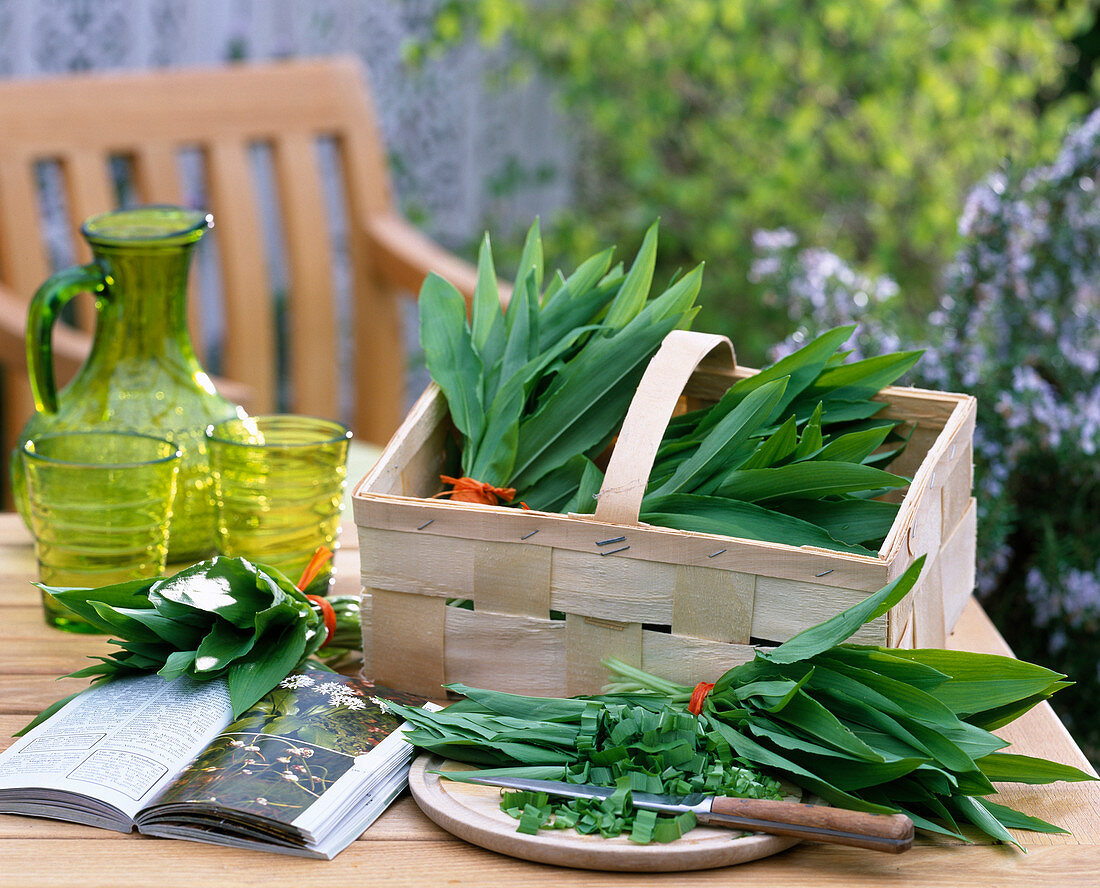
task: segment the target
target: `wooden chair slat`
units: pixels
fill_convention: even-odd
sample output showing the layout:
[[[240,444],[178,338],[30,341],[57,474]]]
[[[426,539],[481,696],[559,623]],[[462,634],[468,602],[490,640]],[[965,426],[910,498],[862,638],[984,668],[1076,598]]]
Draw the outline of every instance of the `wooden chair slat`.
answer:
[[[253,389],[253,412],[272,412],[277,406],[277,357],[270,283],[264,259],[264,247],[255,186],[247,145],[239,141],[216,141],[204,147],[210,203],[219,230],[218,249],[222,282],[225,321],[223,375],[246,383]]]
[[[67,195],[69,219],[78,263],[88,263],[92,257],[90,249],[80,234],[81,225],[90,217],[113,209],[117,204],[106,157],[89,151],[77,151],[62,157],[62,165]],[[90,333],[94,330],[96,314],[93,300],[81,297],[76,303],[76,315],[80,328]]]
[[[289,270],[288,314],[289,344],[289,372],[292,389],[292,409],[299,413],[334,418],[339,414],[340,374],[338,360],[316,360],[319,355],[338,356],[339,350],[331,246],[315,142],[305,134],[292,133],[274,142],[272,149],[276,180],[283,206],[295,208],[284,215],[283,226]]]
[[[26,155],[0,156],[0,279],[13,291],[29,301],[30,297],[49,274],[49,263],[41,229],[41,219],[34,158]]]
[[[137,148],[132,155],[134,180],[137,192],[143,203],[179,204],[182,198],[176,147],[168,143],[159,142],[145,144]]]
[[[400,423],[405,407],[406,386],[403,374],[378,374],[375,368],[405,363],[401,309],[397,289],[392,282],[384,279],[376,263],[368,230],[365,224],[349,230],[351,270],[356,297],[353,307],[352,327],[355,343],[352,372],[355,394],[353,424],[372,442],[383,446]],[[380,193],[372,175],[371,153],[368,146],[374,141],[370,132],[359,129],[337,139],[337,151],[346,179],[345,198],[347,218],[353,221],[370,219],[369,206],[378,210],[389,201],[389,195]]]
[[[12,453],[23,427],[35,409],[26,370],[25,344],[26,306],[34,292],[51,272],[42,233],[34,157],[18,154],[0,157],[0,279],[3,283],[5,325],[11,329],[11,336],[6,338],[1,391],[3,410],[0,414],[0,446],[4,455]],[[57,367],[59,381],[67,380],[71,374]]]

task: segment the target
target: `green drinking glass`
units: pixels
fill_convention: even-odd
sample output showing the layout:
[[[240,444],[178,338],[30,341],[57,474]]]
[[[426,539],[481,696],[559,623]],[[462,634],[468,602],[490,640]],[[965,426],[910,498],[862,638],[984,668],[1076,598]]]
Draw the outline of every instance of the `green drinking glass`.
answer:
[[[114,583],[162,575],[165,571],[170,516],[181,459],[177,445],[168,440],[131,432],[86,431],[43,434],[25,442],[20,452],[41,583],[48,586],[95,588]],[[58,603],[47,591],[41,594],[47,624],[72,632],[94,633],[99,631]]]
[[[297,582],[319,548],[337,549],[347,472],[347,455],[351,432],[341,423],[311,417],[290,415],[268,415],[227,420],[209,427],[206,434],[213,473],[217,548],[221,554],[240,557],[277,568],[293,582]],[[331,562],[323,568],[304,592],[325,595],[333,582]]]

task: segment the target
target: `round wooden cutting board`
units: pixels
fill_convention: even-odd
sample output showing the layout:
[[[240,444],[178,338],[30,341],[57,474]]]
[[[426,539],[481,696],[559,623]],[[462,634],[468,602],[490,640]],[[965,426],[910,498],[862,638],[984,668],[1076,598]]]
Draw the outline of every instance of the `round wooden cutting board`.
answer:
[[[609,839],[579,834],[574,830],[541,830],[535,836],[516,832],[518,822],[500,810],[500,789],[450,781],[428,772],[440,770],[473,770],[470,766],[422,753],[413,763],[409,778],[411,792],[418,805],[432,821],[457,837],[490,850],[531,861],[586,869],[643,872],[672,872],[728,866],[776,854],[798,843],[797,839],[709,827],[697,827],[678,840],[667,844],[637,845],[624,836]]]

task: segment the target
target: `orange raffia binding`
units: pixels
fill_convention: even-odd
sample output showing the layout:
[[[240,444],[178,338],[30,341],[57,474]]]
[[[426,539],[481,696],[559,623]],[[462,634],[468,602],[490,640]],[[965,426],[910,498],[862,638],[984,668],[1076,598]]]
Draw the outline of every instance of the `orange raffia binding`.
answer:
[[[699,682],[693,691],[688,706],[688,711],[697,716],[701,713],[704,702],[707,696],[714,687],[715,683],[703,682]]]
[[[326,637],[319,649],[324,648],[331,640],[335,634],[336,630],[336,616],[335,611],[331,603],[326,599],[320,596],[312,595],[306,595],[306,598],[312,603],[316,604],[320,610],[324,623],[326,631]]]
[[[334,552],[324,546],[320,546],[316,551],[307,565],[296,585],[299,590],[304,591],[313,581],[319,573],[322,567],[334,557]]]
[[[453,485],[453,489],[436,494],[432,498],[448,497],[453,501],[489,505],[498,505],[500,500],[511,502],[517,491],[513,488],[502,488],[468,477],[455,478],[444,475],[440,475],[441,482]]]
[[[304,570],[296,585],[299,590],[304,591],[316,577],[324,565],[335,556],[333,551],[323,546],[316,551]],[[321,596],[311,595],[306,595],[307,599],[318,606],[322,616],[326,630],[326,637],[320,648],[325,647],[336,633],[336,616],[335,611],[330,602]]]

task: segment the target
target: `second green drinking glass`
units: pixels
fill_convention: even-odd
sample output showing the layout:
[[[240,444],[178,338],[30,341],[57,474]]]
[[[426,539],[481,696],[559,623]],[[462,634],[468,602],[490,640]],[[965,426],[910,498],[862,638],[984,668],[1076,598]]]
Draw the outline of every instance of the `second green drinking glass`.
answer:
[[[270,565],[282,571],[293,582],[297,581],[319,548],[337,549],[351,431],[337,422],[288,414],[229,420],[212,426],[206,431],[214,482],[217,548],[220,553]],[[331,566],[325,567],[305,592],[325,595],[332,581]]]

